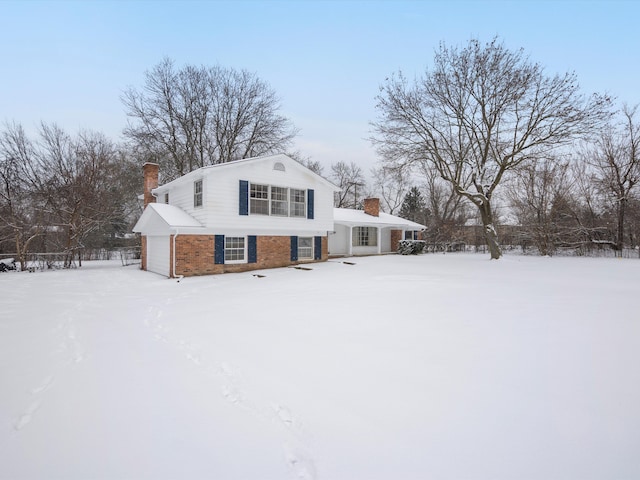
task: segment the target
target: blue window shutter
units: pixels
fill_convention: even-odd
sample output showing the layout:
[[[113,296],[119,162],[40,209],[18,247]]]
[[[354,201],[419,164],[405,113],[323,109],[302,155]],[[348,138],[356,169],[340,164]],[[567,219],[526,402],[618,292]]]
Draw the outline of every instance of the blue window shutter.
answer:
[[[257,237],[255,236],[248,236],[248,263],[257,263]]]
[[[315,236],[314,239],[314,259],[317,260],[321,260],[322,254],[322,237],[320,236]]]
[[[291,236],[291,253],[290,257],[291,261],[297,261],[298,259],[298,237],[296,236]]]
[[[215,235],[214,246],[214,264],[224,264],[225,256],[224,247],[225,243],[225,239],[224,235]]]
[[[314,219],[314,190],[312,189],[308,189],[307,192],[307,218],[310,219]]]
[[[248,204],[249,186],[249,182],[245,180],[239,180],[239,215],[248,215]]]

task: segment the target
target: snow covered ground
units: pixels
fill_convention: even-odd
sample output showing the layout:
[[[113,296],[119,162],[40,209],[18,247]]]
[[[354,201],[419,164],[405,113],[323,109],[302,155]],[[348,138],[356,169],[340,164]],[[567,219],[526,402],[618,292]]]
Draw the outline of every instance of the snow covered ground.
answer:
[[[0,479],[285,479],[364,480],[387,479],[640,479],[640,260],[510,257],[491,262],[484,254],[358,257],[351,266],[336,260],[311,266],[312,270],[279,269],[256,272],[183,279],[180,283],[116,263],[95,262],[71,271],[0,273]]]

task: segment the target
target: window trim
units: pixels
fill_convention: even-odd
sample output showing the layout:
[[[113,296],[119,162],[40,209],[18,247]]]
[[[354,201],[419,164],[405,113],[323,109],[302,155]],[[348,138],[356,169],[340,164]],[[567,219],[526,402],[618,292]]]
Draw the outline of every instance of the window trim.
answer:
[[[310,189],[290,187],[260,183],[249,182],[248,195],[249,204],[248,211],[248,215],[262,215],[286,218],[301,218],[310,219],[309,210],[310,206],[309,195]],[[266,206],[266,212],[257,211],[256,205]],[[266,187],[266,198],[262,198],[253,195],[264,194],[263,187]],[[294,202],[293,197],[296,193],[301,201]],[[274,199],[274,189],[278,189],[275,193],[281,197],[280,199]],[[286,204],[286,214],[284,211],[284,204]],[[294,207],[294,204],[297,208],[297,213]],[[278,208],[282,212],[278,214]]]
[[[204,192],[204,188],[203,179],[199,179],[194,181],[193,186],[193,204],[194,208],[199,208],[203,207]],[[199,191],[197,190],[199,185]]]
[[[290,201],[289,197],[290,193],[290,189],[288,187],[284,187],[272,185],[269,185],[269,198],[270,202],[269,209],[269,216],[286,217],[290,217]],[[278,189],[283,191],[284,200],[278,199],[274,199],[274,189]],[[274,213],[274,206],[281,206],[282,203],[286,205],[285,209],[287,213]]]
[[[255,183],[250,182],[249,187],[249,215],[263,215],[270,216],[270,204],[271,206],[270,197],[271,197],[270,190],[270,185]],[[254,211],[254,206],[255,202],[259,202],[266,205],[266,213]],[[259,192],[258,191],[257,187],[266,187],[266,198],[253,197],[252,194],[257,193],[265,193],[261,191]]]
[[[298,236],[298,243],[297,247],[298,253],[298,260],[314,260],[314,247],[315,241],[313,236],[308,237]],[[300,253],[303,249],[311,251],[309,256],[304,256]],[[309,247],[302,247],[301,245],[303,240],[309,240]]]
[[[352,247],[378,247],[378,227],[358,226],[354,226],[352,233]],[[366,235],[361,234],[366,230]],[[366,243],[362,243],[364,242],[366,236]]]
[[[246,236],[224,236],[224,264],[239,264],[248,263],[248,257],[247,253],[248,243]],[[240,248],[232,248],[227,246],[227,242],[230,240],[235,240],[238,239],[242,239],[243,243],[242,251],[243,253],[243,259],[227,259],[227,251],[240,251]]]

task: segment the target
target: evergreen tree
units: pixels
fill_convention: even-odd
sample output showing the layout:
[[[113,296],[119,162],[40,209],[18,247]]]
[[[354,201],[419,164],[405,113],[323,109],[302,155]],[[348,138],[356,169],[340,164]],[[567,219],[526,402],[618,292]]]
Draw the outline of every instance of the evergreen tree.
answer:
[[[427,220],[427,213],[426,202],[419,189],[414,185],[405,196],[399,212],[400,217],[425,225]]]

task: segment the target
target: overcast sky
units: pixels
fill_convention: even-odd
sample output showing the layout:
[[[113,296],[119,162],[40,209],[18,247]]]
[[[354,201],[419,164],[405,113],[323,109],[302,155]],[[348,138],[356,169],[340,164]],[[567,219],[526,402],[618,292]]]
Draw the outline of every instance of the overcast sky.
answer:
[[[274,89],[282,100],[282,110],[302,132],[295,144],[301,153],[321,162],[327,168],[336,161],[354,161],[368,170],[377,159],[368,141],[370,122],[376,118],[375,97],[384,78],[400,70],[411,79],[430,65],[439,42],[459,46],[476,37],[485,42],[498,35],[509,49],[524,48],[531,60],[543,64],[549,74],[575,71],[585,93],[605,91],[630,104],[640,103],[640,1],[506,1],[123,1],[0,1],[0,121],[15,121],[34,131],[40,121],[55,122],[73,134],[83,128],[101,131],[118,140],[127,120],[120,98],[126,86],[141,86],[144,72],[168,56],[180,67],[186,64],[220,65],[254,72]]]

